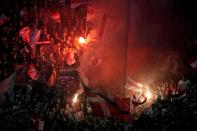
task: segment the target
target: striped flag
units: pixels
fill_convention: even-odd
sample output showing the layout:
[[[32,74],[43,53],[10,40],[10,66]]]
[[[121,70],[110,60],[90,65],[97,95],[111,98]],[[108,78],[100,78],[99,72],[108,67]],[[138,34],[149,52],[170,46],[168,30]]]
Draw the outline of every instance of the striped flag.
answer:
[[[89,103],[92,109],[95,116],[100,117],[111,117],[113,116],[119,118],[123,115],[128,115],[129,117],[130,107],[130,99],[128,98],[123,99],[119,99],[116,101],[111,99],[95,90],[88,87],[82,82],[82,84],[84,88],[86,94],[88,98]]]
[[[123,111],[130,112],[131,111],[130,106],[131,108],[130,102],[130,98],[116,98],[115,101],[117,102],[118,106],[122,108],[123,109],[125,110]],[[132,116],[131,118],[130,114],[124,113],[126,114],[122,114],[118,116],[119,120],[124,121],[128,121],[132,120]]]
[[[27,42],[32,48],[33,49],[35,49],[36,45],[37,45],[38,41],[40,38],[41,30],[37,29],[33,31],[27,26],[23,27],[19,32],[19,35],[22,37],[23,41]]]
[[[143,84],[140,83],[133,79],[134,78],[128,77],[128,80],[125,86],[125,88],[135,93],[141,93],[144,87],[143,88]]]

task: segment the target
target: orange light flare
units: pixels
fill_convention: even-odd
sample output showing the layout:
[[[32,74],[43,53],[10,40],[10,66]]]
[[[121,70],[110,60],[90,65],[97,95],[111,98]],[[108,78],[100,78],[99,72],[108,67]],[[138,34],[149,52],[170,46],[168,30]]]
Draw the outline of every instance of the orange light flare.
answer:
[[[78,96],[77,92],[74,96],[73,101],[74,105],[78,100]]]
[[[149,90],[147,90],[145,94],[145,96],[146,96],[148,100],[152,99],[153,95],[152,97],[152,92]]]
[[[154,90],[152,90],[149,86],[145,86],[145,91],[144,89],[145,92],[144,93],[147,99],[147,102],[150,104],[154,103],[155,99],[156,101],[157,94],[155,94]]]
[[[83,45],[87,45],[88,44],[87,40],[83,37],[79,37],[78,39],[78,43],[83,46]]]

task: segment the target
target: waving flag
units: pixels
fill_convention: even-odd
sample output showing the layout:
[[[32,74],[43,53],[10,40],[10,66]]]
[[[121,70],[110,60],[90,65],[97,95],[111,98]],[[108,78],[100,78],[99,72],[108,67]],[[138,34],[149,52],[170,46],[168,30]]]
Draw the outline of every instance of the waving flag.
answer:
[[[85,0],[71,0],[71,8],[76,8],[81,6],[87,3],[87,1]]]
[[[129,115],[130,107],[130,101],[129,99],[125,100],[120,100],[120,99],[116,101],[111,99],[104,95],[98,92],[93,89],[91,89],[88,87],[82,82],[85,92],[88,98],[89,103],[93,111],[95,116],[102,117],[109,117],[114,116],[120,118],[120,116],[125,115]]]
[[[30,32],[30,46],[33,47],[31,48],[35,50],[36,46],[37,45],[40,38],[41,30],[39,29],[35,29],[35,30]]]
[[[129,113],[131,109],[129,108],[131,107],[130,102],[130,98],[116,98],[115,101],[117,102],[118,106],[122,108],[122,110],[123,108],[125,112],[129,112],[127,113],[123,113],[125,114],[118,115],[119,120],[124,121],[128,121],[132,119],[133,118],[129,115],[131,114],[127,114]]]
[[[23,27],[19,32],[19,35],[22,37],[23,41],[27,42],[28,44],[30,41],[30,33],[31,29],[27,26]]]
[[[37,29],[33,31],[27,26],[23,27],[19,32],[19,35],[22,37],[23,41],[27,42],[32,48],[33,49],[35,49],[36,44],[37,46],[38,41],[40,38],[41,30]]]
[[[136,93],[137,92],[141,93],[141,92],[143,88],[143,84],[140,83],[130,77],[128,77],[128,80],[126,84],[125,88]]]

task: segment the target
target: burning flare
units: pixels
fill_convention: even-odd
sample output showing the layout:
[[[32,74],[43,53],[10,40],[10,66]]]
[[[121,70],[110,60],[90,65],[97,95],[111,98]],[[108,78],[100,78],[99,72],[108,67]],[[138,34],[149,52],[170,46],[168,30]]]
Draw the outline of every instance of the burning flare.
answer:
[[[82,45],[86,45],[87,44],[87,40],[84,38],[83,37],[79,37],[78,42],[78,43]]]
[[[75,96],[74,94],[73,103],[76,103],[78,99],[76,98],[78,98],[78,94],[76,92]]]
[[[150,90],[147,90],[145,94],[145,95],[149,101],[152,97],[152,92],[151,94]]]

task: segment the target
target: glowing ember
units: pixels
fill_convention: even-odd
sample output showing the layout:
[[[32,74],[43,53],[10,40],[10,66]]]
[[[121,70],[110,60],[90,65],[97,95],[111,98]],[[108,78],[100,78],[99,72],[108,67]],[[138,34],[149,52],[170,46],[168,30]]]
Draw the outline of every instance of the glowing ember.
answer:
[[[87,44],[87,42],[85,38],[81,37],[79,37],[78,42],[78,43],[83,45]]]
[[[76,103],[77,102],[78,94],[75,94],[73,99],[73,103]]]

